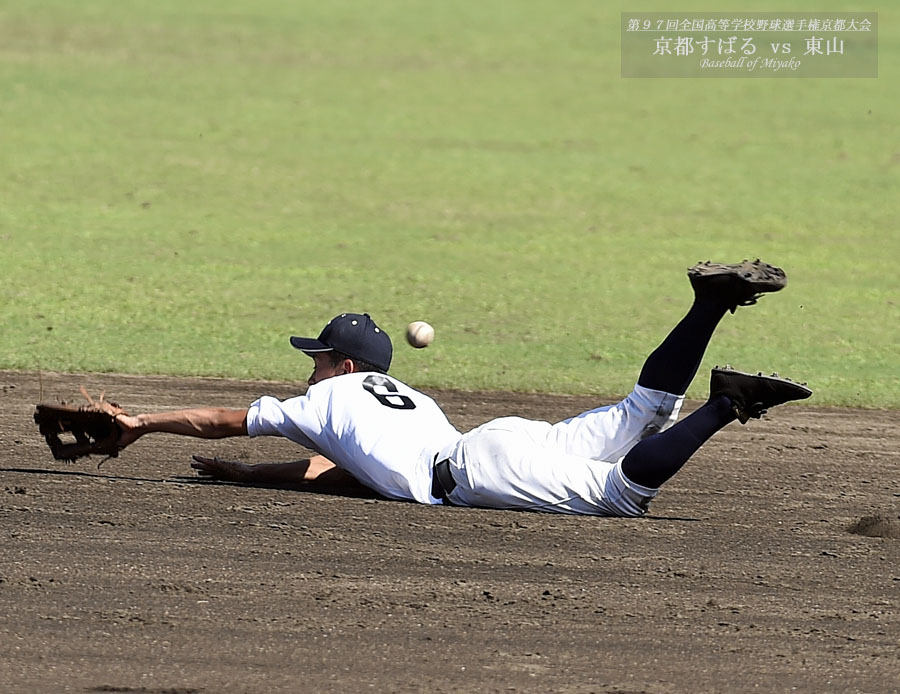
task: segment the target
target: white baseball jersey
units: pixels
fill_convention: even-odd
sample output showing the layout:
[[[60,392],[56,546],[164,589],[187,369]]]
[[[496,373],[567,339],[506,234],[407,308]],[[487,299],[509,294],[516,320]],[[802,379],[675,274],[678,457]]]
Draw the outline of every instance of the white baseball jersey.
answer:
[[[513,417],[495,419],[461,436],[433,399],[386,375],[358,372],[329,378],[309,388],[305,395],[283,401],[264,396],[252,404],[246,417],[249,436],[280,435],[321,453],[364,484],[387,497],[433,504],[442,502],[430,495],[435,457],[448,458],[457,485],[447,499],[457,505],[583,514],[641,516],[658,490],[637,486],[622,475],[621,460],[641,439],[673,425],[685,398],[637,386],[622,402],[587,412],[554,425]]]
[[[369,372],[361,372],[332,377],[311,386],[306,394],[282,401],[270,396],[261,397],[250,406],[247,417],[249,436],[282,436],[322,454],[362,483],[389,498],[411,500],[423,503],[442,503],[431,495],[432,469],[438,452],[455,444],[461,435],[431,398],[388,376]]]

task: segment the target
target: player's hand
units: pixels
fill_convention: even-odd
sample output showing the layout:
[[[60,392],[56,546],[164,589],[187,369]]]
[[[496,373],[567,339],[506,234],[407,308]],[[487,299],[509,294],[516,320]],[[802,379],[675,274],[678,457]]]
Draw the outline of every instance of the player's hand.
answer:
[[[194,455],[191,467],[197,471],[199,475],[210,479],[214,479],[237,482],[247,482],[253,480],[253,466],[242,462],[221,460],[216,457],[210,458]]]
[[[119,437],[117,444],[119,449],[125,448],[139,438],[144,432],[140,430],[138,417],[125,414],[120,414],[115,416],[115,421],[120,431]]]

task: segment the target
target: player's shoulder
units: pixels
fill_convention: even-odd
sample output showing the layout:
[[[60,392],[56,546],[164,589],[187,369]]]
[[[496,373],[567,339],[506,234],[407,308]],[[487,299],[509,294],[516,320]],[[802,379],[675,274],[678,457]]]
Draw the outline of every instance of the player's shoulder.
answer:
[[[362,399],[367,400],[374,395],[374,400],[383,404],[395,403],[398,397],[410,398],[414,401],[423,404],[431,398],[392,375],[376,372],[357,372],[330,378],[310,387],[308,391],[309,397],[315,400],[327,400],[333,402],[337,399],[347,402]]]
[[[307,394],[313,396],[317,394],[344,392],[358,390],[367,390],[380,387],[391,389],[415,390],[399,379],[390,375],[377,372],[355,372],[350,374],[344,374],[326,379],[308,388]]]

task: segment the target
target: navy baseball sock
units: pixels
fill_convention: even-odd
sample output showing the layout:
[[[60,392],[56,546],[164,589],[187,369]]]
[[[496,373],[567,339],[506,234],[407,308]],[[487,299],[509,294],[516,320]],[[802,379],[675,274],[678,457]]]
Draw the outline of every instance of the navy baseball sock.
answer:
[[[695,301],[689,311],[647,359],[644,364],[637,383],[647,388],[677,395],[683,395],[695,376],[709,342],[718,324],[728,309],[715,301]]]
[[[626,478],[636,484],[653,489],[657,488],[673,476],[702,445],[718,431],[736,418],[728,396],[721,395],[713,398],[697,410],[667,430],[649,437],[639,442],[622,460],[622,471]]]

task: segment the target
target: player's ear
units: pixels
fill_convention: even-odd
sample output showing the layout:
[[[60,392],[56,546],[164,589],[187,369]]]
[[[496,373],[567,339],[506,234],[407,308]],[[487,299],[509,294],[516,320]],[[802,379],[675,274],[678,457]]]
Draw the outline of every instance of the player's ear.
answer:
[[[355,373],[357,370],[355,362],[351,359],[348,358],[343,360],[340,365],[342,374],[346,374]]]

